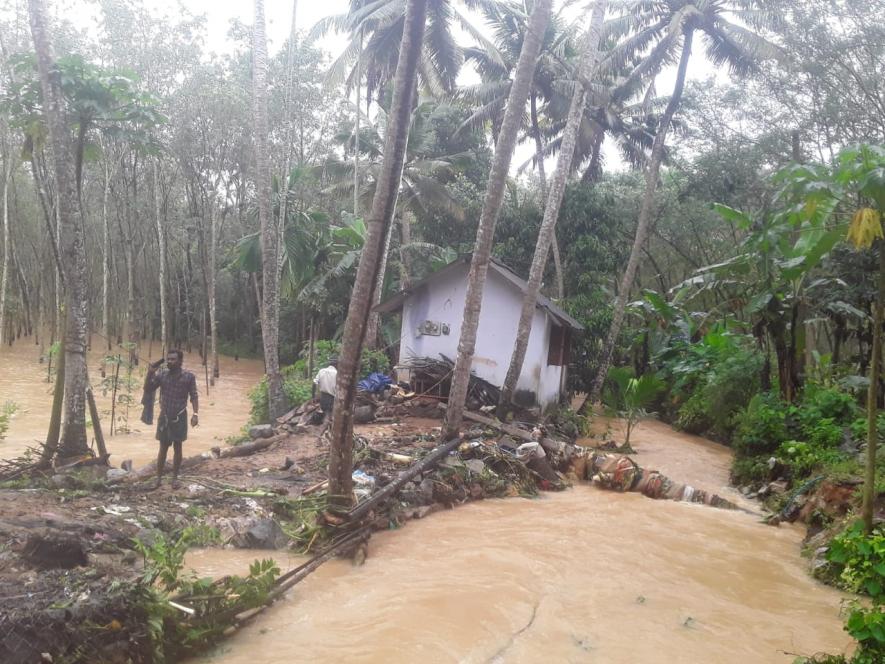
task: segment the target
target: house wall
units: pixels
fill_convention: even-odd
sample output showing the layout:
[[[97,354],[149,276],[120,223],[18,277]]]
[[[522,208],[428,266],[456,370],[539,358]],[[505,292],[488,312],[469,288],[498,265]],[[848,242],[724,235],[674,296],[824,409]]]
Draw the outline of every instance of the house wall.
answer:
[[[462,267],[432,281],[407,297],[403,306],[400,352],[400,360],[403,364],[411,357],[438,357],[442,354],[454,361],[456,357],[466,294],[468,265]],[[497,386],[503,385],[515,341],[520,312],[522,293],[517,287],[490,269],[485,286],[480,322],[472,368],[478,376]],[[516,390],[529,390],[542,409],[557,402],[562,367],[547,365],[551,323],[547,312],[538,308],[535,312],[525,361]],[[437,336],[420,334],[416,331],[426,319],[449,325],[449,333]]]

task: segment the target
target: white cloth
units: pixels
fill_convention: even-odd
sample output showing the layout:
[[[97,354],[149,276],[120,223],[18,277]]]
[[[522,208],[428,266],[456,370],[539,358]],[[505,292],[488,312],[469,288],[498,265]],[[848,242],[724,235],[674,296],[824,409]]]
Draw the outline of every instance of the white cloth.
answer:
[[[319,371],[314,379],[314,384],[316,384],[320,392],[324,392],[337,397],[337,392],[336,388],[337,382],[337,369],[333,366],[327,366]]]

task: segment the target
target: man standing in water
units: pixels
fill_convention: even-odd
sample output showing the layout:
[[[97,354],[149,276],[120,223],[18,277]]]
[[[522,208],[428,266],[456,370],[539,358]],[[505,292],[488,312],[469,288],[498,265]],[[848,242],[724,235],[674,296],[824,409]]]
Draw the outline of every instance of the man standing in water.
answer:
[[[160,488],[168,450],[170,445],[174,447],[172,488],[178,488],[178,477],[182,460],[182,446],[187,437],[188,428],[187,415],[187,401],[189,397],[194,411],[190,421],[191,426],[198,427],[198,396],[195,375],[182,369],[183,354],[181,350],[174,349],[167,352],[165,360],[167,369],[157,372],[164,359],[151,364],[148,370],[144,388],[146,394],[153,400],[153,393],[160,388],[160,413],[158,420],[156,437],[160,444],[157,462],[157,478],[155,488]]]
[[[333,356],[328,360],[328,365],[319,371],[314,379],[314,383],[319,391],[319,398],[320,406],[324,416],[324,421],[330,419],[333,411],[337,386],[337,359]]]

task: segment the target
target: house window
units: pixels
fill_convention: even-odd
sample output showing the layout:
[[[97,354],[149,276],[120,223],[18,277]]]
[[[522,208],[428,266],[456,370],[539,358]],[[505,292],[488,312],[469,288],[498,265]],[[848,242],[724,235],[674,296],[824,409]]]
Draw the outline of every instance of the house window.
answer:
[[[547,364],[554,366],[564,366],[568,364],[569,359],[570,337],[570,329],[566,327],[553,325],[551,329],[548,352],[548,357]]]

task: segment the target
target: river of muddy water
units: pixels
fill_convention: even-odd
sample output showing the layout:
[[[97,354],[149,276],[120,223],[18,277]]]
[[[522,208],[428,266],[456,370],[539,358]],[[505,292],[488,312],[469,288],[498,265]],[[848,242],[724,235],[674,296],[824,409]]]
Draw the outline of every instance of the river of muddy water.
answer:
[[[250,625],[199,661],[252,664],[300,661],[403,662],[597,662],[609,664],[643,662],[730,663],[791,662],[794,653],[839,652],[850,646],[839,615],[841,594],[810,579],[799,554],[800,528],[763,526],[754,515],[580,487],[539,498],[483,501],[408,523],[404,530],[373,535],[364,567],[337,560],[326,564]],[[740,495],[727,487],[730,450],[700,438],[681,434],[651,420],[637,427],[633,440],[638,464],[739,502]],[[45,436],[51,397],[37,346],[21,341],[0,351],[0,403],[11,400],[19,406],[0,454],[11,458]],[[248,417],[248,389],[261,377],[261,362],[221,358],[221,377],[207,394],[198,356],[191,355],[184,364],[200,376],[201,423],[186,443],[187,454],[206,450],[238,431]],[[138,422],[142,368],[138,371],[128,421],[134,431],[107,438],[114,463],[130,457],[139,466],[155,457],[154,431]],[[244,573],[257,552],[238,550],[192,551],[187,562],[202,574]],[[90,354],[90,374],[108,430],[109,397],[100,390],[101,351]],[[272,552],[284,570],[298,564],[302,559]],[[613,424],[614,439],[621,439],[619,428]]]
[[[0,442],[0,458],[10,458],[20,455],[26,448],[39,446],[46,435],[52,398],[52,385],[47,382],[47,364],[40,362],[40,348],[30,339],[20,339],[12,346],[0,347],[0,407],[9,400],[17,406],[4,441]],[[238,359],[224,356],[219,357],[220,377],[207,390],[204,369],[196,352],[185,356],[184,367],[196,374],[200,401],[200,425],[190,430],[185,446],[185,455],[197,454],[224,443],[226,437],[237,434],[249,418],[248,390],[259,381],[263,373],[263,363],[259,360]],[[127,412],[119,397],[115,418],[121,432],[110,436],[111,393],[103,391],[101,365],[107,351],[94,347],[89,354],[89,376],[95,395],[112,464],[118,466],[124,459],[132,459],[137,468],[156,458],[155,426],[147,426],[140,422],[142,386],[147,365],[143,363],[133,371],[131,394],[124,391],[126,372],[123,368],[118,382],[121,397],[129,396],[132,402]],[[148,360],[159,359],[159,343],[140,347],[139,354]],[[112,353],[127,351],[116,349]]]
[[[801,528],[764,526],[753,514],[720,510],[701,505],[651,500],[636,494],[617,494],[584,485],[536,499],[493,500],[475,503],[409,523],[402,531],[377,534],[370,541],[369,558],[362,568],[337,560],[326,564],[245,629],[197,661],[230,664],[266,664],[299,661],[336,662],[548,662],[748,664],[792,662],[795,653],[840,652],[850,647],[840,619],[841,594],[810,579],[800,554]],[[658,468],[678,479],[735,498],[726,485],[730,451],[703,439],[678,433],[655,421],[640,425],[633,441],[641,465]],[[212,550],[192,552],[187,562],[203,574],[244,573],[256,552]],[[275,554],[283,570],[296,565],[303,559]]]

